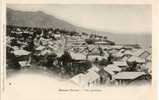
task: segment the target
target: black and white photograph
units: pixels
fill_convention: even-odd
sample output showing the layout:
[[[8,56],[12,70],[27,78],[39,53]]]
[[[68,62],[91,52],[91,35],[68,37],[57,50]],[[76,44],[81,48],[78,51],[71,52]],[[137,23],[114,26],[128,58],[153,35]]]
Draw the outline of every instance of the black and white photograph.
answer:
[[[126,5],[118,4],[7,4],[6,11],[6,79],[19,80],[31,79],[36,82],[38,78],[30,76],[29,75],[37,75],[49,77],[50,80],[55,80],[62,83],[67,82],[71,84],[82,88],[87,87],[91,88],[98,87],[106,87],[134,86],[152,85],[152,22],[152,6],[148,4],[137,5],[133,4],[124,4]],[[38,82],[43,82],[42,81],[38,80]],[[9,84],[13,84],[11,81]]]

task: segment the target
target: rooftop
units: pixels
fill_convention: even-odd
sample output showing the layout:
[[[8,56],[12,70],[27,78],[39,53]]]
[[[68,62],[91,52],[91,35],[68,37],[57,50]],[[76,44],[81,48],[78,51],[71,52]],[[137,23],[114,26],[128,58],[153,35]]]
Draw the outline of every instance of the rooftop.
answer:
[[[131,62],[132,62],[145,63],[145,59],[139,57],[133,56],[129,58],[128,61]]]
[[[113,64],[119,66],[128,66],[127,63],[128,62],[122,61],[114,61]]]
[[[86,56],[84,54],[80,53],[78,53],[70,52],[72,58],[78,60],[85,60],[86,58]]]
[[[121,67],[120,69],[117,65],[113,64],[111,64],[109,65],[105,67],[104,66],[104,70],[105,70],[118,71],[118,72],[121,71]]]
[[[114,79],[135,79],[139,77],[140,76],[144,75],[146,73],[142,72],[121,72],[113,76]]]
[[[31,53],[25,50],[15,50],[13,53],[17,56],[29,55]]]
[[[91,82],[98,79],[99,78],[101,77],[97,74],[97,73],[93,71],[89,71],[86,75],[85,73],[85,82]]]
[[[88,70],[88,71],[92,71],[97,72],[100,70],[98,67],[94,66],[89,69]]]

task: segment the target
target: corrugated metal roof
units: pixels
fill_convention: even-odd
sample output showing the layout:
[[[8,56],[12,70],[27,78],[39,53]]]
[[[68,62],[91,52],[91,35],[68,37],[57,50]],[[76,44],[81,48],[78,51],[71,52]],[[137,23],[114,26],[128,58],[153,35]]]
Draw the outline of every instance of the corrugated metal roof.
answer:
[[[143,72],[121,72],[113,76],[114,79],[135,79],[139,77],[140,76],[146,74]]]

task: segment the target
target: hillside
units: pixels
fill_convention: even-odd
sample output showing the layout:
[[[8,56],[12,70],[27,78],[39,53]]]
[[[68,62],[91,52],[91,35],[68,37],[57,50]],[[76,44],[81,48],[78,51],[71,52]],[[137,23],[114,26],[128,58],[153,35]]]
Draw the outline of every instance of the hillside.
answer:
[[[116,34],[112,32],[104,32],[91,29],[81,27],[73,25],[70,23],[63,20],[57,18],[51,15],[46,14],[43,12],[42,11],[32,12],[19,11],[8,8],[7,9],[7,25],[15,25],[22,26],[37,27],[41,27],[45,28],[49,27],[54,28],[58,28],[65,29],[70,31],[85,32],[89,34],[93,34],[92,33],[104,35],[108,37],[108,39],[112,40],[119,44],[139,44],[146,48],[151,46],[151,34],[142,34],[138,35],[130,34]]]

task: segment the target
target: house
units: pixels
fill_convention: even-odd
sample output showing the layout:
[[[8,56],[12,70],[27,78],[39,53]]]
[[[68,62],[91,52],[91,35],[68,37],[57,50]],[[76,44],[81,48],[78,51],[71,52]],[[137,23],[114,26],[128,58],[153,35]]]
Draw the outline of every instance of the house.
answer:
[[[120,52],[117,52],[111,55],[115,56],[113,57],[119,58],[123,57],[124,54]]]
[[[14,50],[13,52],[15,56],[25,56],[30,54],[30,52],[25,50],[20,49],[18,50]]]
[[[138,44],[121,44],[124,45],[124,48],[131,49],[138,49],[142,47]]]
[[[54,36],[56,39],[60,39],[61,38],[61,34],[54,34]]]
[[[115,60],[119,61],[120,60],[123,58],[124,54],[119,52],[115,52],[117,53],[113,53],[112,55],[114,59]]]
[[[100,82],[100,77],[97,73],[93,71],[89,71],[86,75],[85,73],[85,78],[86,86],[90,87],[98,85]]]
[[[144,68],[148,70],[147,71],[150,75],[152,72],[152,64],[153,63],[150,62],[146,63],[146,68]]]
[[[108,53],[104,51],[101,47],[97,46],[88,46],[87,51],[86,57],[87,56],[86,58],[91,61],[95,61],[96,59],[100,60],[105,59],[107,59],[108,55]]]
[[[101,46],[106,45],[111,45],[111,42],[107,41],[97,41],[96,40],[95,45],[103,45]]]
[[[123,53],[127,50],[125,49],[121,48],[123,49],[119,50],[120,53]]]
[[[125,50],[123,53],[122,59],[123,61],[127,61],[130,57],[134,55],[133,51],[131,50]]]
[[[100,76],[100,83],[102,84],[106,84],[104,83],[109,84],[110,80],[112,80],[112,76],[121,71],[121,67],[120,69],[118,66],[111,64],[109,65],[108,65],[100,70],[98,73]]]
[[[76,36],[77,37],[69,37],[68,39],[68,36],[66,42],[68,47],[76,47],[85,46],[86,45],[86,41],[85,43],[84,39],[82,39]]]
[[[14,59],[17,59],[20,66],[21,67],[26,67],[30,66],[30,63],[28,62],[30,57],[30,52],[29,52],[25,50],[16,50],[12,52],[14,53],[12,54],[14,54],[16,58]]]
[[[100,55],[100,51],[98,47],[96,45],[95,47],[91,48],[93,47],[89,47],[89,55]]]
[[[138,49],[136,53],[135,51],[134,57],[135,56],[146,59],[150,54],[151,56],[151,54],[148,50],[140,49],[139,50]]]
[[[99,72],[98,70],[98,74],[100,75],[100,83],[103,84],[107,84],[111,81],[109,80],[112,80],[112,76],[116,74],[111,70],[103,68],[102,69],[101,68]]]
[[[150,74],[146,74],[144,75],[143,75],[137,78],[130,83],[129,84],[129,85],[136,86],[145,85],[149,85],[147,84],[151,85],[152,80],[151,82],[152,79],[152,75]]]
[[[124,56],[128,56],[129,57],[134,55],[133,51],[131,50],[126,50],[122,53],[124,53]]]
[[[124,84],[128,84],[135,80],[141,76],[147,74],[144,72],[121,72],[113,76],[113,80],[114,78],[118,83],[120,85]]]
[[[126,70],[128,67],[128,65],[126,61],[114,61],[113,64],[119,67],[123,70]]]
[[[31,66],[29,62],[27,61],[19,61],[19,66],[20,64],[21,68],[26,67],[30,67]]]
[[[104,66],[104,70],[108,70],[111,71],[116,74],[117,73],[121,71],[122,71],[122,69],[116,65],[114,64],[111,64],[107,65],[105,68]]]
[[[79,86],[85,85],[84,84],[84,77],[85,75],[81,73],[71,78],[70,81]]]
[[[100,80],[101,84],[110,84],[110,80],[111,81],[113,76],[121,71],[122,71],[122,69],[116,65],[115,64],[111,64],[101,69],[98,73],[100,76]]]
[[[20,61],[24,61],[28,60],[31,52],[21,49],[17,50],[14,50],[13,53],[19,62]]]
[[[79,86],[86,87],[90,87],[98,85],[100,82],[100,77],[96,72],[90,71],[88,73],[84,74],[81,73],[77,75],[72,78],[71,77],[71,81]]]
[[[108,49],[108,51],[110,54],[114,54],[119,52],[119,50],[112,49]]]
[[[152,56],[153,55],[150,55],[146,57],[146,61],[149,62],[151,62]]]
[[[41,51],[41,50],[45,49],[45,46],[40,46],[36,48],[37,51]]]
[[[45,56],[47,54],[51,54],[52,52],[52,51],[48,49],[45,49],[41,51],[40,54],[40,55]]]
[[[108,46],[107,48],[108,52],[113,54],[120,53],[120,52],[123,48],[123,46],[118,45],[114,45],[112,46]]]
[[[129,58],[128,61],[129,62],[144,63],[146,62],[145,59],[139,57],[133,56]]]
[[[97,73],[101,70],[96,66],[94,65],[89,69],[87,70],[89,71],[93,71]]]
[[[121,45],[114,45],[109,47],[112,49],[119,50],[123,49],[123,46]]]
[[[77,60],[86,60],[86,56],[84,54],[80,53],[78,53],[70,52],[72,59]]]
[[[113,64],[119,66],[119,67],[123,67],[128,66],[127,63],[128,62],[122,61],[114,61]]]

